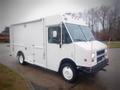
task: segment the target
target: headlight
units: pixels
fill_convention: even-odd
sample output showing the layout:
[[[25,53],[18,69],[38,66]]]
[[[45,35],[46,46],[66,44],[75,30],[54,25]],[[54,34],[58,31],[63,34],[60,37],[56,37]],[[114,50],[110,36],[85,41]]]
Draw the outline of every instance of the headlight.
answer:
[[[105,51],[105,58],[108,58],[108,52],[106,48]]]
[[[95,53],[92,53],[92,60],[96,59],[95,58]]]
[[[105,49],[105,53],[107,53],[107,49]]]

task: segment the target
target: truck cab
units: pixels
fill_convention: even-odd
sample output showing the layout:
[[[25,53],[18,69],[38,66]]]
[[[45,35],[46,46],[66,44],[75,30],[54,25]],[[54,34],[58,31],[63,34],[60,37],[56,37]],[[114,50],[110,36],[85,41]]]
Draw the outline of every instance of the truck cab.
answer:
[[[70,16],[65,16],[65,14],[62,18],[62,22],[56,25],[52,25],[48,27],[48,34],[47,49],[48,57],[47,61],[49,66],[48,67],[56,71],[59,71],[62,75],[64,79],[71,82],[74,81],[77,77],[77,72],[80,71],[91,74],[94,73],[96,73],[102,69],[108,64],[108,60],[107,47],[104,43],[101,42],[96,40],[93,35],[91,30],[84,22],[84,21],[79,20],[75,20]],[[53,60],[53,62],[50,61]]]

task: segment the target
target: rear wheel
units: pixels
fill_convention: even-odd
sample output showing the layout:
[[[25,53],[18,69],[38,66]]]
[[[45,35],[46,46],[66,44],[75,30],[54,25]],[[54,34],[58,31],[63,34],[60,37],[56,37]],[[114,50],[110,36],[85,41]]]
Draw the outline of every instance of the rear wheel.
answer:
[[[20,64],[24,65],[25,63],[25,58],[23,54],[21,53],[19,53],[17,57],[18,57],[18,60]]]
[[[66,63],[62,65],[61,68],[60,73],[61,71],[62,76],[66,81],[71,82],[75,82],[77,78],[77,72],[76,67],[75,67],[72,65],[68,63]]]

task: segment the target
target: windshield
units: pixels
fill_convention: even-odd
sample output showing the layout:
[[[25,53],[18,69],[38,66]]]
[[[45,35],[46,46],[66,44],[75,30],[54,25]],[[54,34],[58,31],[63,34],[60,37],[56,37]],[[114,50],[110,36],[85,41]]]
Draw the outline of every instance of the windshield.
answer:
[[[70,33],[72,37],[74,42],[81,41],[89,41],[94,40],[94,37],[90,29],[89,28],[89,27],[75,24],[66,23],[66,28],[67,26],[68,30]]]

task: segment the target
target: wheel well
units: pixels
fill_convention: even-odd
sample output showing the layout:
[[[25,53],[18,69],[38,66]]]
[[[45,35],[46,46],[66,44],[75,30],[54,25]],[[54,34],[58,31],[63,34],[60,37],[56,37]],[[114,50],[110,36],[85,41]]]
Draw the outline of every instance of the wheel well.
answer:
[[[68,63],[74,66],[75,68],[76,66],[76,65],[74,61],[70,59],[67,58],[63,59],[60,63],[59,67],[59,71],[60,73],[61,66],[66,63]]]
[[[24,55],[22,51],[18,51],[17,54],[17,56],[21,54]]]
[[[24,53],[22,51],[18,51],[17,54],[18,57],[21,53],[24,59],[25,59]]]
[[[21,53],[25,59],[24,53],[22,51],[18,51],[17,54],[18,57]]]

